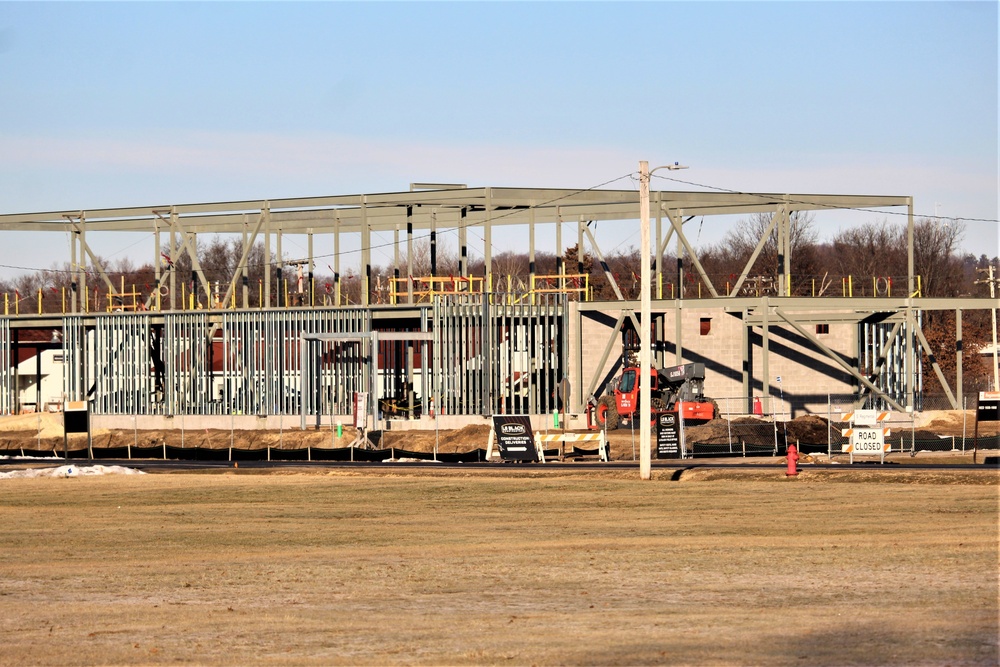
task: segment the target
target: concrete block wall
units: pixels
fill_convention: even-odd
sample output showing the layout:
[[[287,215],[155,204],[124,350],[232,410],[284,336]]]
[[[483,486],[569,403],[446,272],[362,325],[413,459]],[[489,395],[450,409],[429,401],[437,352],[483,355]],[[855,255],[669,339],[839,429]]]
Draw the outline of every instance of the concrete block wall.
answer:
[[[762,400],[765,411],[794,416],[808,413],[825,414],[827,410],[827,396],[850,394],[855,391],[853,379],[834,361],[830,359],[791,326],[774,316],[770,324],[768,372],[771,398]],[[696,306],[681,308],[682,363],[701,362],[706,364],[705,394],[719,401],[723,412],[743,413],[752,411],[752,402],[744,399],[746,392],[743,385],[744,345],[744,325],[741,318],[717,308],[700,308]],[[595,377],[602,378],[616,363],[621,351],[620,334],[616,335],[608,361],[598,369],[597,364],[603,354],[618,315],[617,311],[607,310],[599,316],[585,312],[581,318],[579,341],[571,341],[571,350],[579,350],[581,370],[581,385],[585,401],[587,388]],[[816,333],[816,324],[801,325],[832,350],[845,356],[849,364],[855,355],[855,325],[851,323],[825,323],[829,333]],[[654,353],[654,362],[662,366],[675,366],[676,321],[674,311],[657,310],[654,306],[654,317],[660,313],[664,319],[663,354]],[[763,397],[764,354],[761,328],[755,326],[751,335],[752,357],[751,396]]]

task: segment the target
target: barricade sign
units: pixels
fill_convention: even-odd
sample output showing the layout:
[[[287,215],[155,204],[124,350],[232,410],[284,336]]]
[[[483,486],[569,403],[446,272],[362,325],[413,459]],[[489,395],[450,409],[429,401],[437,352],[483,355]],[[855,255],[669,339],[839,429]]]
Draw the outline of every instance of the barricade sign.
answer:
[[[601,461],[605,462],[609,461],[609,457],[606,438],[603,430],[598,433],[590,433],[586,434],[576,433],[544,434],[535,434],[536,448],[539,453],[540,461],[545,463],[544,450],[544,443],[552,442],[556,442],[560,443],[560,458],[563,458],[562,447],[562,443],[591,442],[597,442],[598,446],[598,455]]]
[[[883,428],[878,425],[890,418],[891,413],[874,410],[857,410],[845,415],[845,421],[850,422],[851,426],[842,430],[842,436],[850,439],[848,444],[842,446],[842,451],[849,453],[851,464],[855,455],[878,455],[883,463],[890,445],[886,443],[885,438],[892,433],[889,428]],[[854,426],[859,425],[863,427]]]
[[[875,426],[880,422],[885,421],[890,416],[890,412],[874,410],[855,410],[854,412],[848,413],[844,416],[844,420],[859,426]]]
[[[490,441],[487,448],[487,461],[493,456],[493,449],[494,439],[497,444],[501,461],[526,461],[535,462],[539,461],[537,446],[528,415],[494,415],[492,419],[493,423],[490,434]]]
[[[870,428],[857,428],[850,436],[851,440],[850,444],[853,448],[853,452],[857,454],[881,454],[884,450],[885,441],[882,429]]]

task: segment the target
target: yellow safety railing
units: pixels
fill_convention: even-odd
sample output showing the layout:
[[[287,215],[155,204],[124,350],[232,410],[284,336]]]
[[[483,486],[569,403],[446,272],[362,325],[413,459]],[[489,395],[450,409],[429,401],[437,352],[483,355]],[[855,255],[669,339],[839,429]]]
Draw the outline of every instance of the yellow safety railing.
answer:
[[[482,294],[487,286],[485,277],[424,276],[411,278],[390,278],[380,293],[390,304],[404,303],[411,292],[415,303],[428,303],[435,295]],[[102,291],[98,286],[81,293],[80,312],[140,312],[146,310],[146,297],[151,296],[149,310],[161,311],[169,291],[166,286],[154,287],[148,295],[132,284],[129,292],[122,279],[120,289]],[[497,295],[510,305],[520,303],[539,294],[578,294],[581,301],[592,301],[593,295],[588,274],[533,275],[529,287],[507,275],[506,292],[500,291]],[[25,295],[16,290],[3,294],[3,316],[42,315],[48,312],[69,313],[66,287],[36,288]],[[315,282],[311,281],[302,292],[290,289],[287,279],[278,282],[280,301],[288,308],[320,306],[351,305],[351,300],[338,283],[332,294],[324,294],[318,300]],[[841,297],[892,297],[906,277],[881,276],[861,277],[841,276]],[[224,309],[238,309],[238,290],[234,290],[226,301],[218,288],[202,302],[198,290],[191,290],[185,281],[180,284],[179,310]],[[758,297],[777,293],[773,278],[759,277],[745,281],[739,295]],[[827,288],[836,284],[835,279],[824,276],[818,290],[816,278],[811,279],[811,293],[812,297],[836,296],[835,288],[827,293]],[[661,275],[656,284],[657,298],[674,299],[677,295],[676,284],[664,282]],[[703,298],[702,282],[698,281],[684,296],[688,298]],[[914,275],[914,290],[909,297],[922,298],[922,275]],[[258,280],[258,307],[265,309],[263,281]],[[46,311],[46,299],[61,305]],[[729,294],[733,285],[728,279],[725,283],[725,294]],[[33,297],[36,301],[35,307],[30,304]],[[46,297],[46,290],[54,292]]]
[[[418,303],[430,301],[434,296],[441,295],[464,294],[477,294],[483,292],[485,281],[483,277],[472,276],[466,277],[453,277],[424,276],[408,278],[390,278],[390,303],[395,304],[409,297],[411,287],[414,300]]]
[[[578,294],[581,300],[589,300],[589,274],[573,274],[536,275],[531,277],[531,294],[555,293]]]

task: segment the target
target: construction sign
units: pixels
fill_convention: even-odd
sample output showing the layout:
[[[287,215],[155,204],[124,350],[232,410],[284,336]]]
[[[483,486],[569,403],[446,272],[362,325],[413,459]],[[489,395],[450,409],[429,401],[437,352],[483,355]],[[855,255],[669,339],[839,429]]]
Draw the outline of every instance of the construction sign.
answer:
[[[89,412],[89,403],[86,401],[64,401],[63,409],[64,431],[64,456],[68,459],[68,434],[87,434],[88,452],[88,457],[93,459],[92,442],[92,436],[90,427]]]
[[[1000,392],[980,392],[977,405],[974,438],[973,463],[977,463],[979,434],[979,423],[986,421],[1000,421]]]
[[[890,444],[884,439],[891,434],[890,428],[882,428],[882,424],[892,416],[890,412],[874,410],[858,410],[845,414],[844,419],[851,424],[850,428],[842,429],[842,436],[850,439],[848,444],[842,446],[842,451],[850,454],[852,464],[854,455],[878,455],[884,464],[885,452],[889,450]]]
[[[976,413],[976,417],[977,421],[1000,421],[1000,392],[980,392]]]
[[[90,433],[88,403],[85,401],[65,401],[63,408],[64,430],[65,433]]]
[[[656,434],[657,458],[681,458],[682,449],[681,451],[678,413],[674,412],[659,412],[656,417],[656,423],[657,429]]]
[[[492,455],[492,450],[494,435],[498,446],[501,461],[520,461],[537,462],[539,459],[534,436],[530,422],[530,418],[526,415],[494,415],[487,455],[487,461]]]

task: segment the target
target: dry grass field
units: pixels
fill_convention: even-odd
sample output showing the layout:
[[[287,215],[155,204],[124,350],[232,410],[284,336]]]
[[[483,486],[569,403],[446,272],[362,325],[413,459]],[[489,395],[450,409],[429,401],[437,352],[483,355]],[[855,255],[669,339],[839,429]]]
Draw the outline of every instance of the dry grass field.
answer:
[[[785,479],[782,470],[740,473],[692,472],[675,481],[659,470],[651,482],[640,482],[635,472],[569,472],[497,465],[496,471],[447,474],[443,471],[250,474],[240,468],[221,474],[179,474],[0,480],[0,665],[262,665],[996,665],[998,661],[998,491],[996,470],[931,474],[865,472],[864,476],[806,470],[797,478]]]

